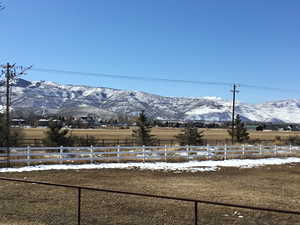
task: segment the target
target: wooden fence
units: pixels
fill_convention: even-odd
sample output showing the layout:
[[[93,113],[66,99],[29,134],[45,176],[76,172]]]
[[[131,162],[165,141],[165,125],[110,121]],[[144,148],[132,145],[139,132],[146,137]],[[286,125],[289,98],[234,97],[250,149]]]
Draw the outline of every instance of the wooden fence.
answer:
[[[136,162],[145,162],[162,161],[169,162],[176,161],[220,159],[241,158],[273,157],[292,156],[300,155],[300,146],[265,146],[261,145],[257,146],[248,145],[234,146],[229,146],[225,145],[219,146],[212,146],[208,145],[204,146],[130,146],[126,147],[122,146],[106,147],[97,147],[93,146],[83,147],[27,147],[19,147],[11,148],[8,155],[6,148],[0,148],[0,164],[8,163],[7,156],[9,155],[9,161],[14,165],[23,164],[30,165],[34,164],[57,163],[88,163],[111,162],[127,162],[131,161]]]

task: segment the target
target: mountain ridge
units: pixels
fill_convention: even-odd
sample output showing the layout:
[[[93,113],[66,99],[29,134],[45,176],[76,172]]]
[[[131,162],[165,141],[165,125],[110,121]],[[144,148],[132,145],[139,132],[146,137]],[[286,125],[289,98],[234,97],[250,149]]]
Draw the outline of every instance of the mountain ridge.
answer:
[[[84,85],[66,85],[60,84],[50,81],[29,81],[22,79],[17,79],[13,85],[12,106],[15,110],[25,108],[39,114],[44,112],[49,113],[55,113],[72,115],[72,113],[80,115],[90,113],[103,118],[113,117],[119,115],[127,115],[135,114],[143,110],[150,116],[157,119],[174,120],[194,120],[217,121],[231,121],[231,101],[225,100],[219,97],[210,96],[193,98],[183,97],[167,97],[140,91],[118,89],[102,87],[92,87]],[[236,109],[236,113],[240,114],[243,119],[247,121],[300,123],[300,99],[286,99],[288,100],[271,101],[258,104],[250,104],[237,102]],[[5,93],[4,83],[0,81],[0,92]],[[0,106],[5,104],[5,95],[0,98]]]

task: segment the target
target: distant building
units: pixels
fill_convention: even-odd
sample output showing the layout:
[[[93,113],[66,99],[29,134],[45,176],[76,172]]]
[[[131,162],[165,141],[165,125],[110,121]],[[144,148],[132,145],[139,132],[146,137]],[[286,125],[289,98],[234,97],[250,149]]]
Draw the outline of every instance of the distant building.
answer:
[[[11,122],[11,126],[16,127],[22,127],[25,125],[26,121],[23,119],[12,119]]]
[[[62,125],[62,121],[61,120],[53,119],[39,119],[37,125],[37,126],[42,127],[48,127],[50,123],[53,123]]]
[[[77,120],[77,124],[78,128],[91,128],[95,127],[97,123],[94,117],[90,116],[81,116],[83,117],[79,117]]]
[[[48,127],[49,126],[49,122],[51,122],[47,119],[39,119],[38,122],[38,126],[41,127]]]

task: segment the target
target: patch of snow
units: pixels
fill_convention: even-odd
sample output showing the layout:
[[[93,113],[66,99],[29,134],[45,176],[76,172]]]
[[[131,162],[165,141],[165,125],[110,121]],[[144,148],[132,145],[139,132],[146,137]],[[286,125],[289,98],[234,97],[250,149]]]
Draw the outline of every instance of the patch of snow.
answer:
[[[194,161],[179,163],[172,163],[160,162],[152,163],[148,162],[144,163],[110,163],[92,164],[70,165],[47,165],[29,166],[18,168],[1,168],[0,172],[24,172],[35,171],[52,170],[85,169],[130,169],[153,170],[173,171],[182,172],[180,171],[194,172],[217,171],[221,167],[228,167],[251,168],[258,167],[268,165],[277,165],[293,163],[300,163],[300,158],[294,157],[287,158],[278,158],[256,159],[236,159],[220,161],[214,161],[210,160],[206,161]]]
[[[220,109],[218,108],[214,108],[210,106],[205,105],[203,106],[202,106],[198,108],[196,108],[188,112],[186,112],[187,115],[200,114],[205,114],[218,112],[219,113],[226,112],[230,110],[225,108]]]
[[[50,86],[59,86],[59,84],[51,81],[44,81],[43,84]]]
[[[212,96],[205,96],[201,98],[209,100],[212,100],[220,101],[224,100],[220,97]]]

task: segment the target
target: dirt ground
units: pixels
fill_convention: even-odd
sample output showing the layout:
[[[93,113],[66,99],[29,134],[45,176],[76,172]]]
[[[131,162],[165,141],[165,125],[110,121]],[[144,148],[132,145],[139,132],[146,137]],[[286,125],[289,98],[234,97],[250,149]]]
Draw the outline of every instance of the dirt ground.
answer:
[[[290,165],[270,166],[249,169],[229,168],[223,168],[216,172],[180,173],[157,171],[125,170],[115,169],[50,171],[11,173],[0,174],[3,177],[17,178],[101,188],[135,192],[192,198],[222,202],[300,211],[300,164],[288,164]],[[164,224],[164,225],[193,224],[193,203],[187,203],[171,200],[165,200],[88,191],[82,191],[82,224],[97,224],[110,225],[114,224],[137,225]],[[0,181],[0,225],[17,225],[21,224],[32,225],[52,224],[57,225],[76,224],[76,191],[64,188],[47,187],[35,184],[28,184]],[[295,225],[300,224],[300,216],[261,212],[241,209],[199,204],[198,212],[199,216],[199,224],[220,225],[224,224],[229,225]]]

